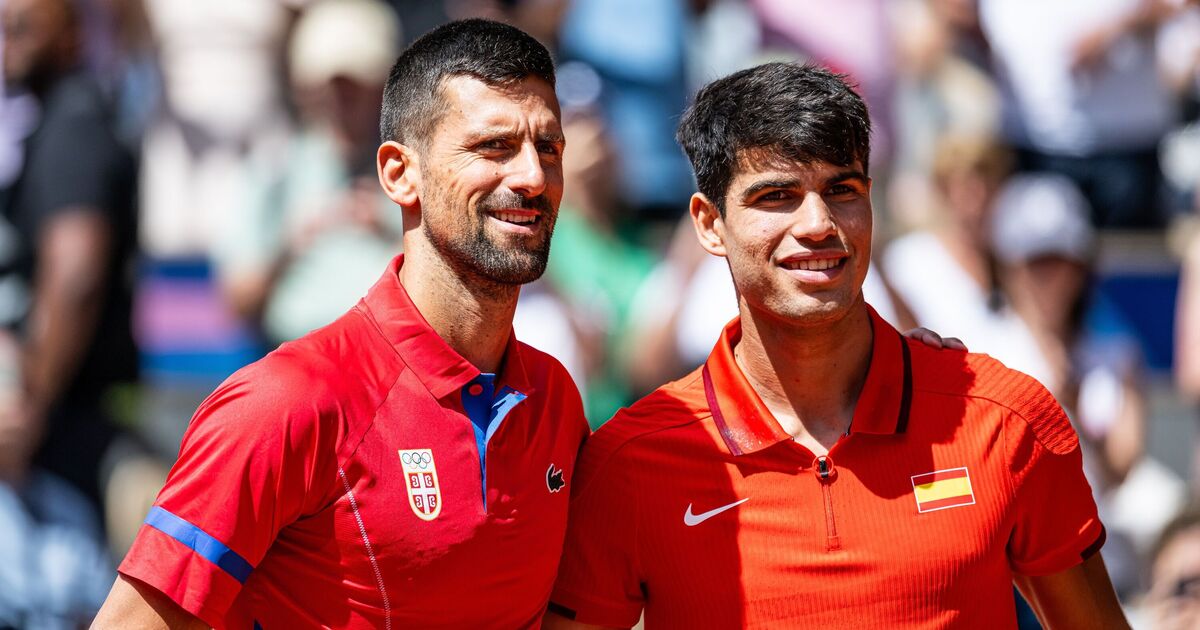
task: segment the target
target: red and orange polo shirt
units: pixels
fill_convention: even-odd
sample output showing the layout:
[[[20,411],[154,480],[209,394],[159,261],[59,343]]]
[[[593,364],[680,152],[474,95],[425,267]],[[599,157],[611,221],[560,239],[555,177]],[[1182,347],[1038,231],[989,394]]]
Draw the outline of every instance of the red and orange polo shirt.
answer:
[[[536,626],[544,612],[561,552],[575,459],[588,430],[578,393],[566,370],[553,358],[512,339],[501,373],[484,376],[443,341],[419,313],[397,278],[403,257],[397,257],[362,302],[334,323],[288,344],[228,378],[199,408],[183,441],[179,458],[119,571],[152,586],[216,628],[516,628]]]
[[[585,623],[631,627],[644,609],[647,628],[750,627],[866,628],[1014,627],[1013,574],[1041,575],[1066,570],[1098,550],[1105,536],[1082,467],[1077,437],[1060,407],[1038,382],[983,355],[937,350],[907,340],[872,311],[873,351],[868,375],[849,430],[824,457],[816,457],[786,434],[747,382],[734,360],[733,349],[740,336],[740,321],[730,322],[705,364],[689,376],[661,388],[603,425],[585,445],[576,471],[567,544],[549,609]]]

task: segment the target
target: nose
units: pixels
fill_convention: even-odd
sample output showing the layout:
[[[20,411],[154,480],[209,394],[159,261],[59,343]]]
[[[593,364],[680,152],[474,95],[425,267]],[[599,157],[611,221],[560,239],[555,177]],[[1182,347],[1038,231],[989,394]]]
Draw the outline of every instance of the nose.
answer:
[[[831,210],[821,195],[815,192],[810,192],[805,195],[798,208],[794,211],[792,226],[789,233],[799,241],[805,241],[818,242],[837,235],[837,229]]]
[[[533,143],[525,143],[518,154],[508,161],[507,186],[527,199],[537,197],[543,193],[547,184],[546,166]]]

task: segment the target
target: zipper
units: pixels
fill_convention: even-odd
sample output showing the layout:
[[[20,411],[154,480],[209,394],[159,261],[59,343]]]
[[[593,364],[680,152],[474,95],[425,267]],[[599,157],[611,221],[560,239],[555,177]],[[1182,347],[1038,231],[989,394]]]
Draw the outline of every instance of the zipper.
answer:
[[[827,535],[826,542],[826,551],[833,551],[841,548],[840,538],[837,532],[831,493],[831,487],[837,475],[833,461],[826,455],[815,458],[813,469],[821,486],[824,504]]]

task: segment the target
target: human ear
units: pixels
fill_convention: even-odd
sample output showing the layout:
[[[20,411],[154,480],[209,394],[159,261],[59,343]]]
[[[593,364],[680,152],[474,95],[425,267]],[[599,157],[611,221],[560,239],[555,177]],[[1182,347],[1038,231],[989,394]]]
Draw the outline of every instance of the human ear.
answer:
[[[420,172],[416,153],[409,147],[394,141],[386,141],[380,145],[377,151],[377,172],[380,184],[386,195],[395,203],[406,209],[418,207],[420,200]]]
[[[724,221],[715,205],[702,193],[697,192],[691,196],[689,210],[697,237],[702,248],[710,254],[722,257],[726,256],[726,249],[723,240]]]

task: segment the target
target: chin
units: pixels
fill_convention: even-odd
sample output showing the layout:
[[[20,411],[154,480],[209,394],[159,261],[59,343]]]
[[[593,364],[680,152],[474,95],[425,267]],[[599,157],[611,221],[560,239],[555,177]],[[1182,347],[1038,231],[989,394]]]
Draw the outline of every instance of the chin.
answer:
[[[861,301],[842,298],[818,298],[811,296],[806,296],[796,299],[790,300],[785,304],[780,304],[778,308],[771,309],[773,315],[778,319],[788,324],[805,328],[827,326],[842,320],[853,313],[856,305]]]

